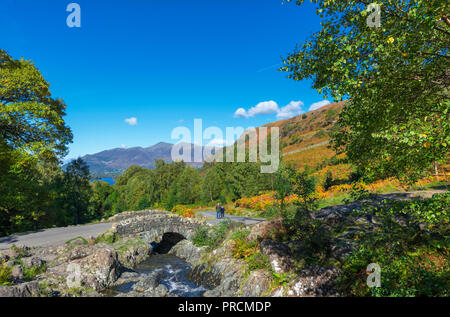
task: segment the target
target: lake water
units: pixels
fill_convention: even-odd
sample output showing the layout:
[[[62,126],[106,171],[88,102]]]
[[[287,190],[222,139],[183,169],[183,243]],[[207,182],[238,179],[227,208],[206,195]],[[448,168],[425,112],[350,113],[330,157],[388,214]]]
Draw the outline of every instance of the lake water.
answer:
[[[101,178],[97,179],[94,179],[90,181],[92,182],[97,180],[98,181],[103,181],[109,183],[111,185],[113,185],[115,183],[113,179],[114,178]]]

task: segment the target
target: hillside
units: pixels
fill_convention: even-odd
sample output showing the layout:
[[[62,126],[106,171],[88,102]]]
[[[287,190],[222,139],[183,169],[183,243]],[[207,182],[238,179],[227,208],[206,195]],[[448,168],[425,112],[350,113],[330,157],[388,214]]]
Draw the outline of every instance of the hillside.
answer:
[[[329,104],[321,108],[291,118],[269,123],[262,126],[267,128],[278,127],[280,130],[280,145],[284,161],[298,169],[302,170],[308,167],[314,169],[319,176],[323,176],[326,171],[330,169],[337,179],[342,179],[348,176],[350,172],[350,165],[340,163],[335,157],[335,152],[329,146],[330,137],[329,134],[334,125],[337,121],[346,101]],[[249,144],[247,139],[245,145]]]
[[[172,161],[171,155],[171,151],[174,144],[161,142],[147,148],[139,147],[135,147],[126,149],[122,148],[118,148],[107,150],[97,153],[83,156],[82,158],[89,166],[91,173],[96,174],[109,174],[120,173],[124,171],[129,167],[133,165],[138,165],[147,168],[154,168],[156,159],[161,159],[167,162]],[[189,163],[190,166],[201,167],[204,163]]]

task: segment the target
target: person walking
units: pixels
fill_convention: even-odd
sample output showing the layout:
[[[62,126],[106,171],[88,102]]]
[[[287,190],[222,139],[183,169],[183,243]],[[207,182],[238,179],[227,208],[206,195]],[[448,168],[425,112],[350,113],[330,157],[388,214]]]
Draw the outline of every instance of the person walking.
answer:
[[[225,214],[225,207],[223,206],[220,207],[221,218],[224,218]]]
[[[221,208],[220,203],[217,203],[216,208],[216,215],[217,219],[220,219],[221,213]]]

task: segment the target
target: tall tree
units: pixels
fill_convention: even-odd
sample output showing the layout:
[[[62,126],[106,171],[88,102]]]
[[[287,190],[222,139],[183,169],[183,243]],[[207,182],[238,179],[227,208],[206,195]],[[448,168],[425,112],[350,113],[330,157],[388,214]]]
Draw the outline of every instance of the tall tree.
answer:
[[[87,220],[89,203],[92,190],[90,183],[90,175],[89,168],[85,162],[80,158],[72,161],[66,166],[66,170],[64,173],[64,183],[66,207],[73,216],[73,220],[75,225]]]
[[[333,139],[335,148],[339,151],[345,151],[349,159],[370,174],[383,177],[398,176],[413,180],[418,178],[438,160],[446,158],[450,141],[449,99],[450,69],[450,26],[448,0],[380,0],[376,2],[380,9],[380,28],[372,24],[377,15],[376,11],[368,11],[371,1],[359,0],[312,0],[317,6],[317,13],[323,18],[322,29],[301,45],[284,60],[283,71],[289,72],[289,77],[295,80],[312,79],[313,88],[336,99],[350,98],[341,115]],[[296,0],[299,6],[304,0]]]
[[[7,234],[15,231],[30,230],[34,229],[39,225],[39,221],[49,208],[50,200],[47,187],[49,176],[59,169],[57,165],[60,158],[66,153],[68,144],[72,139],[71,131],[66,125],[63,119],[66,106],[62,100],[53,98],[50,92],[48,84],[31,61],[15,60],[4,51],[0,49],[0,221],[1,225],[0,234]]]

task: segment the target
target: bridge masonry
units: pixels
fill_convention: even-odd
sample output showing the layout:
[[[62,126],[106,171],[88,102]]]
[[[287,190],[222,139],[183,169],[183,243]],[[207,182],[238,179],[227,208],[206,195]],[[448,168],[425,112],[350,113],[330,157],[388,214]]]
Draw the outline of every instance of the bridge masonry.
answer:
[[[166,211],[149,210],[147,211],[123,213],[114,218],[110,219],[115,222],[112,226],[112,231],[122,237],[139,236],[145,241],[150,243],[154,241],[160,241],[165,233],[176,233],[181,235],[187,239],[191,239],[195,233],[196,229],[206,224],[204,221],[196,219],[182,217]]]

